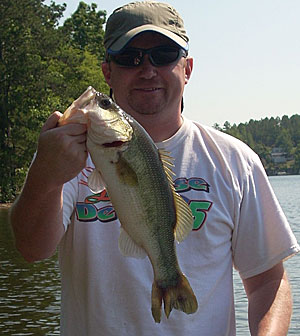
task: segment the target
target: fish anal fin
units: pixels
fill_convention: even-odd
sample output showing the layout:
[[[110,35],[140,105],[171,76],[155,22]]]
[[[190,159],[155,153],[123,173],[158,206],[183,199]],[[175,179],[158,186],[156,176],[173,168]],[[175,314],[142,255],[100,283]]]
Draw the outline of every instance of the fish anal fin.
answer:
[[[105,189],[105,185],[100,172],[95,168],[88,178],[88,185],[92,192],[97,193]]]
[[[144,249],[136,244],[124,229],[121,228],[118,244],[120,252],[125,256],[130,257],[132,257],[142,259],[146,257],[147,255]]]

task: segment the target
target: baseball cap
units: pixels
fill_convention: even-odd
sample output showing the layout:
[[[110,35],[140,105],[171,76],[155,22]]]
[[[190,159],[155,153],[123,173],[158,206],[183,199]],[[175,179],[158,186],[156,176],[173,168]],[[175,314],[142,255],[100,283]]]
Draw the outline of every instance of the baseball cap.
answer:
[[[116,9],[110,16],[107,21],[104,39],[104,46],[109,53],[118,53],[135,37],[139,34],[149,31],[160,33],[172,40],[182,48],[188,51],[188,43],[189,39],[184,28],[184,23],[178,12],[169,4],[155,1],[137,1],[125,5]]]

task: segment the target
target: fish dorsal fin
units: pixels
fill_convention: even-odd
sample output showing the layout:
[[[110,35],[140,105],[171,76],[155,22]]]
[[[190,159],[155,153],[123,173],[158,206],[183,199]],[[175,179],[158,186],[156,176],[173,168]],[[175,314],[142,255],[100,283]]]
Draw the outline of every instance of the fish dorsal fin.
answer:
[[[190,209],[188,205],[184,200],[175,190],[172,178],[175,174],[172,169],[174,166],[174,160],[171,156],[170,153],[162,149],[159,149],[159,152],[163,166],[171,188],[173,194],[174,202],[176,213],[176,223],[174,231],[174,235],[177,242],[183,241],[193,228],[193,224],[194,220]]]
[[[105,185],[101,175],[99,171],[95,168],[88,178],[88,185],[92,192],[97,193],[105,189]]]
[[[164,170],[166,174],[169,181],[172,185],[173,187],[173,183],[172,176],[175,176],[175,174],[172,169],[174,166],[174,158],[169,154],[171,153],[163,149],[159,149],[158,151],[159,151],[160,158],[162,162]]]
[[[145,258],[147,254],[146,253],[144,249],[136,244],[128,234],[122,227],[121,229],[118,244],[120,252],[125,256],[130,257],[141,258],[139,259]]]

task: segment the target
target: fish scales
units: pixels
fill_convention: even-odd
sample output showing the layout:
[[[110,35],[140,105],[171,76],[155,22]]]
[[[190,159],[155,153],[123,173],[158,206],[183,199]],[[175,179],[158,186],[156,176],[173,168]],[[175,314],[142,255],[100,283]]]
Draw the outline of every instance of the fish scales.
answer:
[[[166,152],[159,153],[158,149],[148,134],[138,122],[124,112],[107,96],[89,87],[66,111],[58,123],[62,125],[76,122],[88,124],[87,139],[87,148],[95,165],[95,169],[89,178],[89,186],[96,193],[105,187],[121,224],[121,232],[119,240],[120,251],[126,256],[143,257],[147,255],[152,265],[154,274],[154,281],[152,287],[152,314],[155,322],[160,322],[162,301],[164,301],[164,308],[167,318],[173,308],[180,310],[188,314],[194,313],[198,308],[197,300],[186,278],[181,272],[177,258],[174,241],[182,241],[192,228],[193,220],[189,207],[175,191],[171,177],[171,159]]]
[[[126,151],[120,153],[121,162],[135,172],[137,181],[134,185],[126,183],[126,177],[121,177],[118,182],[118,169],[115,164],[111,162],[107,162],[108,166],[101,169],[106,170],[115,171],[115,173],[106,177],[105,183],[107,186],[107,191],[118,215],[120,221],[128,234],[134,236],[137,243],[145,249],[149,256],[152,263],[157,265],[154,269],[157,277],[162,278],[161,281],[167,277],[159,276],[160,271],[163,275],[171,273],[171,269],[173,265],[177,265],[177,260],[174,251],[174,226],[176,222],[176,214],[174,210],[173,199],[172,193],[169,187],[169,183],[164,173],[161,161],[157,150],[134,121],[129,121],[133,128],[134,132],[131,140]],[[177,276],[178,269],[173,271],[171,279]],[[156,251],[160,253],[159,257],[153,255]],[[101,162],[102,167],[105,164]],[[148,239],[149,236],[154,239]],[[169,285],[165,283],[164,286]]]

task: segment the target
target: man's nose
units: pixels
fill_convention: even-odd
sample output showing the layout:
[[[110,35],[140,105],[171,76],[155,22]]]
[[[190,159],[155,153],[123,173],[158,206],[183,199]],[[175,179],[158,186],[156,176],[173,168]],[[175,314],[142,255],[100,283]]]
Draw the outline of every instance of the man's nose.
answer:
[[[140,73],[141,77],[148,79],[149,79],[157,75],[157,67],[152,64],[149,58],[149,55],[144,55],[144,57],[143,61],[141,65],[139,65]]]

